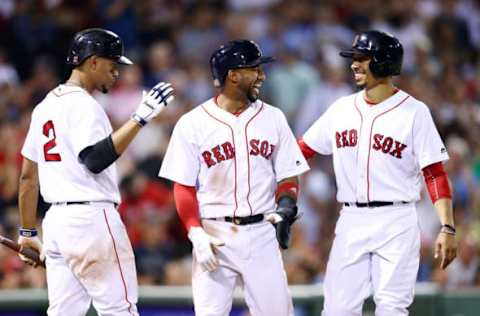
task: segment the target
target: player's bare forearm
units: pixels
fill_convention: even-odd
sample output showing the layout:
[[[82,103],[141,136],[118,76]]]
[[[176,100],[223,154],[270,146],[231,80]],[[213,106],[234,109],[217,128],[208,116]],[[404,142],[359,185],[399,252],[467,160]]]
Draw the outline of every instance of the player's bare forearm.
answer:
[[[435,246],[435,258],[440,258],[440,265],[441,269],[444,269],[455,259],[457,251],[457,242],[455,237],[455,233],[452,202],[451,198],[442,198],[437,200],[434,204],[441,223],[442,227],[436,241]]]
[[[439,218],[442,225],[446,224],[451,226],[454,227],[454,220],[453,213],[452,200],[448,198],[439,198],[434,204],[436,210]]]
[[[140,130],[142,126],[133,120],[129,120],[122,125],[119,129],[112,133],[112,141],[114,145],[116,151],[118,155],[121,155],[133,140]]]
[[[38,174],[38,169],[36,163],[24,157],[19,184],[19,199],[18,199],[20,215],[20,223],[22,228],[30,229],[34,229],[36,225],[36,211],[38,200],[39,189]]]

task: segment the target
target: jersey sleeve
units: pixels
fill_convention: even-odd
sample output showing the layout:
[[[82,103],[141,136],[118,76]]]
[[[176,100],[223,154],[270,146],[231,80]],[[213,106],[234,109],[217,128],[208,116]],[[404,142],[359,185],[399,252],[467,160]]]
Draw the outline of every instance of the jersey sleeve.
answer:
[[[330,121],[332,118],[332,109],[334,106],[332,105],[320,118],[316,120],[314,124],[306,131],[302,138],[306,145],[307,145],[312,149],[317,152],[324,155],[329,155],[333,152],[332,148],[332,144],[329,132],[331,128],[330,127]]]
[[[448,160],[449,158],[446,148],[435,125],[430,111],[426,105],[422,104],[416,114],[413,125],[413,135],[414,153],[419,164],[420,169],[432,164],[435,163]]]
[[[95,144],[99,141],[107,137],[112,132],[110,123],[102,107],[92,98],[82,96],[73,100],[70,110],[68,124],[75,156],[78,157],[80,152],[87,147]]]
[[[30,125],[23,145],[21,151],[22,156],[32,161],[37,162],[38,162],[38,153],[36,145],[36,132],[38,133],[42,132],[39,130],[37,131],[35,127],[35,110],[32,114]]]
[[[285,116],[282,111],[278,111],[278,123],[279,141],[278,146],[273,155],[273,163],[277,182],[290,177],[297,176],[309,170],[310,169],[305,159],[289,126]]]
[[[174,129],[164,158],[160,169],[159,176],[187,186],[195,186],[200,168],[200,162],[198,156],[198,146],[195,141],[191,128],[191,124],[186,116],[183,116],[177,123]]]

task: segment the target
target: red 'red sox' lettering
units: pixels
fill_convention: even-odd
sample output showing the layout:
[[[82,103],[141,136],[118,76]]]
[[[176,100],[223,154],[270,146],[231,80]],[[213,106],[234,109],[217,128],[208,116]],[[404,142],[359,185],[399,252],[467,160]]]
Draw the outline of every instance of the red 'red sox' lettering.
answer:
[[[356,129],[353,129],[349,130],[345,130],[341,132],[336,132],[336,144],[337,148],[348,147],[353,147],[357,145],[357,140],[358,138]]]
[[[375,134],[373,137],[374,143],[372,146],[373,149],[377,151],[381,150],[384,153],[388,153],[394,157],[400,159],[402,158],[402,151],[408,146],[396,140],[395,140],[391,137],[385,137],[384,139],[384,135],[380,134]]]
[[[208,167],[209,168],[223,161],[231,159],[235,156],[235,151],[233,146],[230,142],[226,142],[221,145],[218,145],[209,150],[203,152],[202,155],[203,158]]]
[[[202,156],[204,161],[209,168],[223,161],[229,160],[235,157],[235,150],[233,146],[230,142],[226,142],[221,145],[218,145],[209,150],[202,152]],[[253,156],[261,156],[269,161],[275,149],[275,145],[271,144],[267,140],[261,141],[257,139],[253,139],[249,142],[251,148],[249,154]]]
[[[251,139],[250,142],[251,149],[249,154],[255,156],[260,155],[266,159],[269,160],[274,151],[275,147],[275,145],[269,144],[269,142],[265,140],[261,141],[257,139]]]

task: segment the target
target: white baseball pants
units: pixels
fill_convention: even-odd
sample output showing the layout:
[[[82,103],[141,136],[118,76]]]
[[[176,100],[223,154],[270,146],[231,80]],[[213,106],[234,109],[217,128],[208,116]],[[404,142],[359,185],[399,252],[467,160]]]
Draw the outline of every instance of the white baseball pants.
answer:
[[[202,224],[206,232],[222,240],[226,245],[217,248],[217,255],[220,265],[214,272],[204,272],[193,257],[192,283],[195,312],[195,316],[228,316],[232,306],[233,292],[236,285],[242,286],[246,303],[252,316],[293,316],[293,306],[281,255],[273,226],[267,222],[263,222],[241,226],[226,222],[209,220],[203,220]]]
[[[325,301],[322,316],[361,316],[364,301],[372,292],[376,307],[375,316],[395,316],[408,315],[407,307],[412,303],[414,296],[414,288],[419,265],[420,235],[415,206],[412,202],[406,205],[369,208],[343,207],[336,225],[335,236],[328,262],[324,284],[324,291]]]
[[[47,281],[48,289],[49,307],[47,312],[49,316],[84,316],[92,302],[99,315],[104,316],[134,316],[138,315],[136,306],[138,294],[138,289],[133,251],[124,226],[117,211],[112,203],[99,203],[88,205],[73,204],[69,205],[53,205],[48,211],[43,222],[43,240],[46,253]]]

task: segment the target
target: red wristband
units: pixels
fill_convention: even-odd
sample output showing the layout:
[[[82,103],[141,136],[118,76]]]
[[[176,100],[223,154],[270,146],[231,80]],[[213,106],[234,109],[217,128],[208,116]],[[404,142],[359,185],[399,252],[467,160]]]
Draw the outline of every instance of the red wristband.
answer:
[[[281,196],[289,196],[295,199],[295,202],[297,199],[299,188],[297,183],[291,181],[287,181],[279,184],[277,188],[276,194],[276,198],[277,202],[278,200]]]

